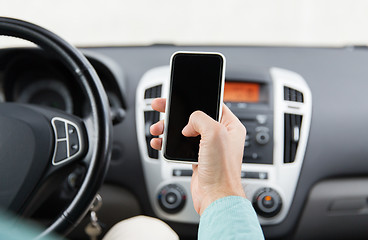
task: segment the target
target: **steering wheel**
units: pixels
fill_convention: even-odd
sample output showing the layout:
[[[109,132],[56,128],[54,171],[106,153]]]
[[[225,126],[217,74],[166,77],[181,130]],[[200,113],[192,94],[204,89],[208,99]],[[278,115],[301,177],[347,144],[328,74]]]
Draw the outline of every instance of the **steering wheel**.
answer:
[[[76,163],[83,163],[86,167],[86,172],[81,184],[74,198],[56,219],[41,233],[39,237],[45,236],[52,232],[66,234],[76,226],[87,212],[106,174],[111,153],[112,127],[110,112],[107,96],[96,72],[84,56],[75,48],[53,33],[36,25],[23,21],[15,19],[0,17],[0,35],[20,38],[34,43],[59,60],[73,73],[75,79],[83,90],[88,102],[90,114],[82,119],[64,112],[49,108],[25,104],[7,103],[0,103],[0,208],[10,211],[20,216],[25,216],[34,210],[42,200],[55,186],[55,181],[66,175]]]

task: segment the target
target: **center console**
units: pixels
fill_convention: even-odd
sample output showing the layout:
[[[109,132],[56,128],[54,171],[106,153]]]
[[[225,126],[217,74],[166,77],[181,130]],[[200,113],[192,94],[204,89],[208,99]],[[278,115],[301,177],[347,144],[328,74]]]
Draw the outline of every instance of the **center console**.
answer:
[[[262,225],[270,225],[279,223],[286,217],[292,202],[303,161],[309,133],[312,109],[312,98],[310,90],[303,77],[296,73],[288,70],[277,68],[248,68],[251,70],[237,69],[227,69],[224,95],[224,102],[246,127],[247,134],[244,146],[244,152],[242,168],[242,182],[247,198],[252,202]],[[150,70],[144,74],[137,89],[136,98],[136,122],[138,139],[144,173],[151,204],[157,216],[163,219],[185,223],[198,223],[199,217],[193,207],[190,191],[190,184],[192,172],[190,164],[169,163],[164,160],[162,154],[149,146],[150,141],[153,137],[149,131],[150,125],[164,118],[164,114],[153,111],[150,105],[153,99],[159,97],[166,97],[170,74],[169,66],[162,66]]]

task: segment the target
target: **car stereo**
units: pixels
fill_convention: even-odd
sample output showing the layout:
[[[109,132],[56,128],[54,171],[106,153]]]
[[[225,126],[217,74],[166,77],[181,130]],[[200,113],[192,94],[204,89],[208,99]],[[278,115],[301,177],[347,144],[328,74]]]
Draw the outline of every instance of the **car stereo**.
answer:
[[[271,88],[272,90],[270,83],[261,80],[249,79],[244,80],[238,79],[236,80],[227,78],[224,89],[224,102],[236,116],[237,116],[247,129],[246,139],[244,145],[244,150],[243,163],[272,164],[273,160],[273,111],[272,104],[270,104]]]

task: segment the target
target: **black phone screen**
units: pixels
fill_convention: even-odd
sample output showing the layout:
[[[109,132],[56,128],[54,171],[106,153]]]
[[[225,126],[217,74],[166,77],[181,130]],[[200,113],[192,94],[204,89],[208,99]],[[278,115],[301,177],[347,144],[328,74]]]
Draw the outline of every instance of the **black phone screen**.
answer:
[[[178,53],[172,57],[171,72],[171,84],[168,112],[169,116],[168,121],[164,124],[167,124],[166,143],[164,153],[166,159],[198,162],[198,156],[200,136],[196,137],[186,137],[182,135],[182,130],[187,124],[190,116],[195,110],[200,110],[216,120],[219,120],[222,83],[223,68],[224,60],[221,55],[216,54],[184,53]]]

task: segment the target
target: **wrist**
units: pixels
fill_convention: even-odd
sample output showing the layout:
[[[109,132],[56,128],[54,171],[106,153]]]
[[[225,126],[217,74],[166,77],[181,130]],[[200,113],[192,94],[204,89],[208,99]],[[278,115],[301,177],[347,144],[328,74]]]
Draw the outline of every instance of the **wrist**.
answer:
[[[230,196],[237,196],[241,197],[246,198],[245,194],[242,188],[241,189],[241,190],[229,192],[217,192],[219,191],[209,194],[208,194],[202,199],[199,211],[199,215],[203,215],[202,214],[205,210],[208,207],[214,202],[219,199]]]

